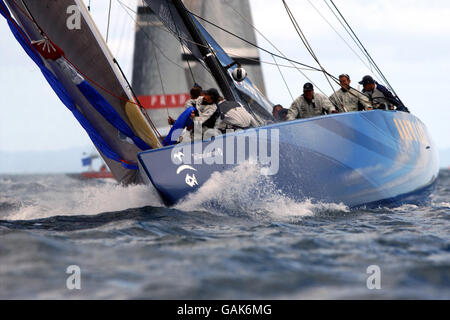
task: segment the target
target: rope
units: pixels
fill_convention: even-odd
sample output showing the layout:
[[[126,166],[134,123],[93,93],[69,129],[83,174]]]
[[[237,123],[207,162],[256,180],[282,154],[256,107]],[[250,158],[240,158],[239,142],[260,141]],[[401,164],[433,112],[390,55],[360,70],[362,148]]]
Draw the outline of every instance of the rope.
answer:
[[[311,69],[308,71],[315,71],[324,72],[324,71],[318,68],[313,67],[286,57],[285,55],[279,55],[261,47],[235,34],[211,22],[206,19],[191,12],[191,14],[205,22],[225,32],[246,43],[251,45],[256,48],[271,55],[271,56],[279,58],[290,62],[293,64],[297,64],[305,67]],[[304,77],[316,87],[317,87],[320,92],[325,95],[327,94],[317,85],[303,72],[298,68],[296,68]],[[334,78],[333,76],[326,72],[326,74]]]
[[[237,14],[241,19],[243,21],[250,26],[266,41],[276,50],[281,54],[283,59],[291,63],[291,66],[283,65],[278,64],[279,67],[289,68],[291,67],[296,69],[310,82],[314,84],[314,86],[318,87],[321,92],[324,93],[305,73],[300,70],[302,69],[295,65],[296,61],[287,58],[279,48],[274,44],[261,32],[250,22],[237,10],[231,5],[229,3],[227,0],[223,0],[225,4]],[[339,84],[339,79],[325,71],[326,74],[336,82],[336,84]],[[338,20],[343,26],[346,31],[348,32],[344,25],[342,23],[333,10],[331,10]],[[323,70],[317,69],[312,70],[306,68],[302,70],[309,71],[317,71],[324,72]],[[349,92],[353,97],[359,97],[350,90]],[[273,65],[273,63],[261,61],[263,63]],[[244,58],[253,61],[257,61],[253,59]],[[350,86],[350,89],[356,89]],[[209,23],[205,18],[204,21]],[[255,45],[253,46],[258,47],[260,50],[261,48]],[[221,29],[226,32],[228,30]],[[351,38],[354,39],[349,32]],[[229,34],[233,35],[232,33],[228,32]],[[371,65],[369,61],[369,68]],[[328,4],[326,5],[331,9]],[[331,27],[333,26],[328,22]],[[333,27],[333,30],[337,31]],[[324,19],[326,18],[321,15]],[[318,11],[319,15],[321,13]],[[358,44],[356,45],[360,48]],[[366,66],[368,64],[364,63]],[[211,23],[209,24],[215,25]],[[271,56],[274,57],[274,55]]]
[[[273,59],[277,65],[279,71],[285,85],[291,97],[292,101],[294,101],[295,100],[288,85],[284,76],[281,70],[276,61],[276,59],[273,55],[272,57]]]
[[[22,4],[24,5],[25,9],[26,10],[28,14],[25,14],[21,8],[15,2],[15,4],[25,15],[26,16],[30,18],[34,24],[38,29],[41,35],[44,36],[45,36],[45,33],[39,25],[37,24],[35,19],[28,7],[24,0],[21,0]]]
[[[64,54],[64,58],[68,61],[68,63],[72,66],[87,80],[100,89],[113,97],[126,103],[129,102],[138,106],[140,105],[135,101],[131,101],[118,95],[107,89],[92,79],[88,76],[82,71]],[[42,35],[48,38],[48,36],[42,28],[32,16],[26,12],[19,6],[17,4],[14,0],[12,0],[14,4],[21,12],[28,19],[35,24],[40,31]],[[9,17],[9,19],[15,26],[19,31],[31,49],[39,55],[37,51],[31,43],[26,35],[22,33],[21,28],[16,24],[15,20]],[[160,135],[152,121],[150,119],[150,124],[160,138],[162,139],[161,135]]]
[[[106,39],[106,43],[108,43],[109,33],[110,24],[111,10],[112,4],[112,0],[110,0],[109,3],[108,17],[107,28]]]
[[[179,42],[182,48],[184,54],[186,54],[186,53],[181,37],[180,33],[176,24],[174,24],[175,26],[176,34],[177,32]],[[187,64],[188,64],[191,75],[194,83],[196,83],[194,75],[189,62],[187,59]],[[172,8],[169,4],[169,9],[170,15],[172,19],[173,22],[174,20],[172,10]],[[143,5],[144,4],[144,0],[142,0]],[[170,117],[168,112],[168,108],[167,111],[169,117]]]
[[[135,24],[139,30],[143,32],[147,39],[151,41],[154,47],[156,47],[162,56],[168,61],[179,68],[184,70],[185,68],[186,67],[180,65],[176,62],[169,58],[164,52],[153,40],[147,32],[142,28],[128,11],[130,11],[136,14],[137,14],[137,12],[119,0],[117,0],[118,2],[130,18]],[[200,79],[203,83],[207,83],[211,86],[215,86],[210,81],[200,77]],[[161,28],[157,26],[154,27],[160,28],[159,29],[171,34],[176,37],[177,37],[174,33],[164,28]],[[205,68],[202,63],[201,65],[206,71],[210,73],[210,69]],[[183,40],[188,41],[188,40],[183,39]]]
[[[281,55],[279,55],[261,47],[225,29],[194,13],[190,12],[194,16],[219,29],[249,44],[254,47],[259,49],[271,55],[291,63],[291,66],[284,65],[278,64],[278,66],[286,68],[293,68],[297,69],[301,74],[311,82],[313,82],[300,70],[311,71],[316,71],[323,72],[322,70],[302,63],[292,59],[287,58],[276,46],[252,25],[246,21],[250,25],[274,47]],[[194,44],[198,46],[207,47],[192,40],[184,38],[176,34],[169,29],[163,28],[156,25],[154,27],[171,34],[177,38],[181,38],[183,41]],[[271,65],[277,65],[271,62],[258,60],[233,54],[228,54],[232,57],[236,57],[251,61],[258,62]],[[137,12],[125,4],[121,0],[117,0],[124,10],[128,10],[133,13],[137,14]],[[184,69],[184,67],[178,64],[165,55],[163,51],[154,43],[154,44],[161,52],[164,57],[169,61],[180,68]],[[143,29],[138,26],[139,29],[144,32],[147,37],[149,37],[147,33]],[[136,23],[136,20],[128,13],[131,19]],[[304,68],[299,68],[296,64],[304,66]],[[210,72],[208,68],[204,69]],[[235,12],[240,15],[238,11]],[[329,76],[333,77],[332,75],[328,74]],[[241,16],[244,21],[246,20]],[[206,81],[202,79],[200,80]],[[230,6],[234,10],[234,9]]]
[[[339,14],[340,16],[348,27],[352,34],[353,34],[357,41],[361,46],[363,50],[366,54],[379,74],[392,91],[398,99],[398,96],[393,88],[390,84],[386,77],[385,77],[383,73],[369,53],[360,40],[347,21],[335,4],[333,0],[330,0],[336,10]]]
[[[175,25],[176,33],[177,33],[180,44],[183,50],[183,52],[186,56],[186,51],[184,45],[182,41],[181,35],[176,24]],[[190,73],[194,83],[197,83],[195,79],[195,77],[189,61],[190,60],[185,61],[187,62]],[[172,20],[174,21],[174,19],[171,6],[169,6],[169,9]],[[142,3],[144,3],[144,0],[142,0]]]
[[[290,19],[297,33],[307,49],[313,58],[318,64],[322,71],[327,81],[335,94],[336,94],[336,92],[328,77],[328,73],[325,69],[321,64],[318,58],[314,52],[307,39],[302,30],[298,24],[295,18],[290,9],[285,1],[286,0],[282,0],[283,3]]]
[[[314,71],[322,71],[319,69],[300,62],[282,56],[272,52],[257,45],[227,30],[208,20],[192,12],[188,12],[190,13],[197,18],[198,18],[207,23],[219,29],[248,44],[258,49],[276,57],[287,61],[295,63],[304,67],[310,68]]]
[[[354,37],[348,29],[347,27],[342,21],[326,0],[322,0],[324,1],[326,5],[333,14],[337,20],[349,36],[363,54],[369,64],[370,70],[373,75],[373,68],[372,64],[370,60],[365,53],[363,49],[360,45],[354,38]]]
[[[311,1],[312,0],[307,0],[309,3],[320,16],[332,29],[340,38],[346,45],[355,55],[370,71],[372,71],[369,65],[364,60],[350,45],[344,38],[336,29],[330,22],[319,10]],[[323,0],[325,1],[327,0]]]
[[[119,38],[120,40],[117,47],[116,48],[116,55],[117,57],[121,57],[122,50],[124,43],[123,39],[124,39],[125,32],[127,28],[127,21],[125,16],[123,14],[121,17],[121,29]]]
[[[194,75],[191,65],[188,59],[187,58],[188,69],[189,67],[190,74],[193,80],[193,83],[197,83],[197,82]],[[184,45],[183,46],[182,42],[180,37],[180,43],[183,50],[183,54],[186,55],[186,51]]]
[[[279,58],[283,59],[291,63],[292,67],[296,69],[300,74],[316,87],[318,88],[320,92],[324,93],[319,86],[317,86],[302,70],[302,69],[295,65],[299,62],[287,58],[287,56],[274,44],[261,32],[250,22],[243,16],[231,5],[230,5],[228,1],[224,0],[225,4],[230,8],[238,15],[242,18],[241,19],[251,27],[262,37],[276,50],[281,54],[281,57],[273,54],[270,55],[274,58],[276,56]],[[308,66],[308,68],[313,68],[311,69],[303,69],[303,70],[308,71],[320,71],[321,73],[321,70]],[[277,67],[282,67],[289,68],[289,66],[285,66],[277,64]],[[273,64],[269,62],[263,62],[261,63],[271,64]],[[263,50],[261,48],[255,45],[254,46],[256,47],[261,50]]]
[[[159,60],[157,55],[156,50],[153,50],[153,54],[156,62],[158,74],[160,82],[162,93],[163,91],[164,96],[166,96],[166,93],[164,85],[161,71],[160,66]],[[169,110],[166,103],[166,109],[165,107],[168,117],[170,117]],[[151,41],[153,45],[154,42],[155,41]],[[151,38],[150,35],[149,37]],[[164,101],[166,102],[165,99]]]
[[[136,165],[128,161],[122,159],[112,150],[110,150],[108,145],[100,135],[100,141],[94,129],[94,132],[90,131],[92,128],[90,123],[82,120],[84,117],[80,112],[75,106],[76,105],[70,106],[74,102],[69,103],[64,102],[64,103],[77,119],[82,127],[87,131],[96,146],[97,143],[106,145],[108,149],[104,149],[103,152],[107,150],[109,154],[104,154],[109,158],[116,161],[121,162],[124,167],[131,170],[137,170],[138,168]],[[36,58],[40,60],[40,56],[38,52],[31,43],[29,38],[25,34],[22,29],[17,23],[11,16],[7,7],[0,3],[0,11],[3,12],[4,16],[8,21],[12,32],[13,26],[22,39],[21,40],[17,39],[23,48],[24,50],[26,44],[36,56]],[[35,59],[31,56],[31,53],[26,50],[28,54],[33,61],[41,68],[44,75],[45,76],[44,70],[47,70],[48,76],[56,81],[58,81],[51,72],[51,71],[46,68],[42,61],[33,60]],[[14,5],[19,8],[16,3],[14,1]],[[50,79],[46,77],[50,85]],[[15,37],[18,35],[13,32]],[[24,15],[28,17],[27,13]]]
[[[130,90],[141,111],[147,120],[150,124],[152,128],[157,134],[162,141],[163,139],[163,138],[154,124],[148,114],[143,107],[140,101],[134,91],[132,87],[124,73],[120,65],[116,59],[114,57],[114,62],[117,66],[122,75],[127,83],[128,87]]]

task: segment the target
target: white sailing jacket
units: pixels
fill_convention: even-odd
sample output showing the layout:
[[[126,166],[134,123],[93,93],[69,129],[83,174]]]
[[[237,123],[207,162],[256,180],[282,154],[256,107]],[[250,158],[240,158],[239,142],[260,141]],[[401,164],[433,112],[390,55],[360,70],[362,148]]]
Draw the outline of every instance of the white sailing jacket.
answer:
[[[199,97],[196,101],[197,108],[199,115],[193,119],[195,125],[202,126],[203,126],[206,121],[210,119],[217,110],[217,105],[213,103],[214,104],[204,105],[203,102],[203,97]]]
[[[341,89],[337,91],[332,95],[330,96],[330,100],[337,109],[343,112],[350,112],[359,111],[359,105],[361,104],[367,111],[371,106],[369,99],[364,95],[355,89],[351,88],[349,90],[345,90],[341,88]]]
[[[238,102],[234,102],[236,107],[231,108],[222,114],[224,119],[218,118],[215,127],[220,130],[224,131],[228,129],[244,129],[254,127],[258,127],[258,123],[246,109]],[[219,109],[221,104],[219,103]],[[228,103],[224,101],[223,103]]]
[[[308,118],[314,117],[322,115],[324,110],[329,113],[336,111],[336,109],[330,101],[325,95],[319,93],[315,93],[313,99],[310,103],[305,99],[303,95],[296,99],[292,104],[288,112],[287,119],[285,120],[289,121],[297,119]]]

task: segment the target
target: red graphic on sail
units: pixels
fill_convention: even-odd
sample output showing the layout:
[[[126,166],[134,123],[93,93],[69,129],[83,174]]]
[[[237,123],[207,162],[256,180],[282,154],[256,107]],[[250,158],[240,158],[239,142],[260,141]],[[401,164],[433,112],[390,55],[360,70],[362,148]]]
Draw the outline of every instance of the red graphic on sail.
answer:
[[[140,96],[138,97],[142,105],[146,109],[155,109],[174,108],[178,108],[183,107],[185,103],[190,97],[188,93],[183,93],[181,94],[154,95]]]

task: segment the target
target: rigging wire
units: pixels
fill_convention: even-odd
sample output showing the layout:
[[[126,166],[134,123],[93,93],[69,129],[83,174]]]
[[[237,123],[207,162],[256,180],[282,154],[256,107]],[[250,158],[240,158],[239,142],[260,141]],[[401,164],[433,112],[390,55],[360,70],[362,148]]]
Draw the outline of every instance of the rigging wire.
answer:
[[[108,16],[107,25],[106,42],[107,44],[108,42],[109,36],[110,22],[111,14],[112,0],[110,0],[109,3]]]
[[[279,72],[288,91],[291,97],[292,101],[294,101],[295,100],[290,89],[282,72],[280,68],[277,63],[276,59],[273,55],[272,57],[273,59],[277,65]]]
[[[68,57],[64,55],[64,57],[69,64],[74,68],[87,80],[95,86],[111,96],[116,98],[121,101],[125,102],[129,102],[139,106],[142,108],[142,105],[139,104],[139,101],[131,101],[128,99],[118,95],[104,87],[92,79],[77,67]],[[15,0],[12,0],[14,4],[24,16],[26,18],[33,23],[40,32],[42,36],[48,39],[47,34],[37,22],[29,10],[24,3],[26,11],[21,8],[16,2]],[[39,55],[39,52],[37,52],[28,36],[23,33],[18,25],[15,21],[11,16],[7,16],[8,21],[9,21],[14,25],[30,48]],[[151,120],[152,119],[148,119],[150,124],[159,136],[162,141],[162,138]],[[119,160],[124,163],[129,163],[124,160]],[[137,97],[134,98],[137,99]]]
[[[119,57],[121,56],[122,52],[123,45],[124,43],[123,39],[124,39],[125,32],[128,31],[127,28],[128,27],[127,23],[127,19],[125,15],[121,15],[121,28],[119,40],[120,38],[120,40],[116,49],[116,56]]]
[[[269,42],[281,55],[279,55],[261,47],[229,31],[194,13],[190,12],[194,16],[219,29],[244,42],[269,54],[291,63],[291,66],[277,64],[281,67],[288,68],[294,68],[301,72],[301,70],[308,71],[314,71],[323,72],[322,70],[305,64],[292,59],[287,58],[275,45],[271,43],[269,39],[265,38],[263,34],[259,32],[256,28],[249,23],[250,27],[251,26]],[[198,46],[207,47],[205,45],[197,43],[190,39],[184,38],[180,36],[175,34],[172,30],[162,27],[155,25],[154,27],[171,34],[175,37],[179,37],[184,41]],[[241,56],[234,54],[230,54],[228,55],[251,61],[265,63],[263,64],[277,65],[272,62],[264,61]],[[124,3],[120,0],[117,0],[121,5],[124,10],[128,10],[136,14],[137,12]],[[179,65],[166,56],[166,59],[177,65],[181,68],[185,68]],[[129,13],[129,15],[134,22],[136,21]],[[312,82],[304,73],[302,73],[306,78]],[[295,65],[300,65],[304,67],[302,68]],[[209,71],[205,66],[204,69]]]
[[[223,0],[224,3],[230,8],[239,16],[240,16],[242,20],[250,26],[266,41],[276,50],[287,59],[283,59],[289,61],[291,64],[293,68],[297,69],[302,75],[317,87],[318,87],[321,92],[325,94],[308,76],[301,71],[299,67],[295,65],[296,61],[291,61],[290,62],[280,49],[275,45],[260,31],[250,22],[237,10],[230,4],[228,0]],[[357,46],[368,60],[368,64],[358,55],[363,63],[368,67],[372,74],[373,73],[372,64],[366,56],[365,52],[361,49],[360,45],[356,42],[351,34],[346,27],[331,8],[328,3],[324,0],[327,6],[332,12],[333,14],[343,27],[345,31],[349,34],[350,38],[355,42]],[[337,78],[327,72],[328,76],[329,76],[337,83],[339,83]],[[291,67],[291,66],[279,65],[281,67],[287,68]],[[263,61],[260,63],[271,64],[273,63]],[[313,70],[307,69],[302,69],[309,72]],[[350,91],[350,95],[351,94],[356,97],[357,96]],[[323,72],[318,69],[313,71],[318,71]],[[357,54],[353,49],[352,51],[357,55]],[[332,25],[326,20],[331,27]],[[335,28],[332,29],[337,32]],[[322,16],[319,11],[317,12]],[[260,50],[262,49],[258,47]]]
[[[289,68],[307,71],[318,72],[322,72],[322,70],[312,67],[308,66],[304,67],[299,67],[295,65],[300,63],[294,60],[289,59],[285,56],[282,57],[270,52],[269,50],[264,51],[271,55],[287,61],[291,63],[291,65],[288,65],[250,58],[228,52],[226,53],[232,58],[238,58],[243,60],[247,60],[253,62],[277,66],[284,68]],[[157,28],[176,37],[181,39],[186,42],[201,46],[206,47],[206,46],[197,43],[189,39],[184,38],[176,34],[170,30],[166,28],[161,27],[154,25],[153,27]],[[185,68],[169,58],[164,53],[160,47],[153,43],[167,60],[180,68]],[[131,8],[120,0],[116,0],[122,7],[125,11],[127,10],[135,14],[138,14],[135,10]],[[146,36],[151,37],[139,26],[138,25],[139,30],[143,31]],[[280,54],[284,54],[272,44],[271,44]],[[136,24],[136,20],[129,14],[128,15]],[[264,50],[255,45],[251,45],[259,49]],[[214,26],[213,24],[206,20],[204,21]],[[234,33],[228,32],[230,35],[234,36]],[[270,43],[270,40],[266,39],[269,43]],[[205,70],[209,71],[206,67]]]
[[[40,32],[41,36],[46,37],[48,37],[47,36],[43,29],[37,24],[36,20],[32,14],[24,0],[21,0],[22,3],[27,13],[26,13],[19,7],[15,1],[14,2],[15,5],[30,19]]]
[[[249,41],[244,38],[239,36],[234,33],[229,31],[206,19],[192,12],[188,12],[190,13],[197,18],[223,31],[244,42],[267,53],[276,57],[302,66],[311,69],[311,71],[322,71],[320,69],[294,60],[280,55],[270,51],[255,44],[250,41]]]
[[[343,23],[341,19],[329,4],[327,1],[328,0],[323,0],[326,5],[333,14],[337,20],[349,36],[363,54],[369,64],[371,73],[375,73],[373,71],[373,66],[370,60],[367,56],[360,44],[358,43],[350,31],[349,31],[347,26]]]
[[[137,96],[134,97],[137,101],[132,101],[117,94],[106,88],[91,78],[85,73],[76,66],[68,57],[64,55],[64,57],[70,65],[74,68],[87,80],[95,86],[104,92],[117,99],[124,102],[129,102],[143,108],[139,101],[137,99]],[[13,3],[24,16],[26,18],[35,25],[40,32],[43,37],[48,38],[47,34],[37,22],[23,1],[26,11],[21,8],[16,2],[17,1],[13,0]],[[30,48],[39,55],[26,34],[22,33],[21,29],[14,20],[9,15],[8,20],[13,23],[24,39]],[[147,118],[151,126],[155,131],[162,141],[162,137],[159,133],[151,119]]]
[[[181,37],[181,33],[180,33],[176,24],[174,24],[177,36],[183,51],[184,55],[186,55],[186,51]],[[189,60],[187,59],[186,61],[188,65],[190,73],[194,83],[196,83],[195,77],[190,64]],[[173,22],[174,20],[175,22],[173,15],[171,6],[169,6],[169,11]],[[142,0],[142,3],[144,3],[144,0]]]
[[[304,64],[288,58],[285,56],[281,56],[273,53],[265,49],[260,47],[245,39],[219,26],[196,14],[191,12],[192,15],[221,30],[253,46],[276,57],[289,61],[293,64],[295,63],[306,66],[311,69],[307,71],[315,71],[322,72],[326,76],[330,77],[335,83],[340,85],[338,78],[329,73],[324,69],[320,69],[306,65]],[[309,81],[314,84],[323,95],[328,95],[308,77],[297,67],[294,66],[297,70],[301,72]],[[335,93],[336,92],[327,77],[327,80],[330,85]],[[253,59],[249,59],[249,60],[257,61]],[[278,51],[280,50],[275,47]],[[268,63],[273,64],[274,63]]]
[[[316,87],[318,88],[321,93],[325,94],[320,88],[320,87],[315,84],[302,70],[309,71],[322,71],[318,69],[316,69],[312,70],[304,68],[304,69],[301,68],[296,65],[297,62],[292,60],[288,59],[286,55],[274,44],[261,32],[253,25],[253,23],[248,21],[246,17],[245,17],[237,10],[226,0],[224,0],[224,3],[230,8],[246,23],[262,37],[266,41],[276,50],[283,56],[281,58],[291,63],[291,66],[299,71],[300,74],[304,77]],[[289,66],[285,66],[278,64],[277,63],[277,67],[291,68]],[[267,62],[260,62],[262,63],[271,64],[273,63]],[[259,47],[255,45],[254,46],[263,51],[260,47]],[[272,57],[275,57],[275,54],[271,54]],[[313,67],[308,67],[311,68]]]
[[[197,82],[194,75],[189,59],[186,60],[190,73],[190,74],[192,78],[194,84],[197,83]],[[183,50],[183,53],[186,57],[186,49],[180,38],[180,43]]]
[[[330,0],[334,7],[349,29],[356,39],[356,40],[361,46],[363,50],[367,55],[367,56],[372,63],[375,69],[381,77],[385,82],[387,86],[391,89],[395,96],[400,100],[400,99],[392,86],[385,76],[372,57],[360,40],[347,21],[341,12],[335,4],[333,0]]]
[[[163,57],[168,61],[179,68],[185,70],[185,67],[181,65],[174,61],[164,53],[164,52],[157,44],[152,38],[137,22],[137,20],[127,11],[130,11],[136,14],[137,14],[137,12],[125,4],[120,0],[117,0],[118,2],[130,18],[131,20],[135,22],[135,24],[139,30],[143,32],[143,33],[152,43],[158,50],[162,56]],[[204,83],[208,84],[211,86],[215,86],[210,81],[201,77],[200,76],[200,80]],[[158,28],[173,35],[175,37],[177,37],[174,33],[164,28],[162,28],[155,26]],[[200,64],[207,72],[211,73],[209,69],[205,67],[201,62]],[[183,40],[188,41],[188,40],[183,39]],[[198,75],[197,78],[199,78]]]
[[[308,71],[316,71],[321,72],[326,74],[330,77],[337,83],[337,78],[329,73],[325,71],[294,60],[287,57],[281,53],[281,55],[274,53],[251,42],[227,30],[208,20],[192,12],[189,12],[194,16],[207,23],[223,31],[244,42],[249,44],[254,47],[273,56],[287,61],[293,64],[297,64],[309,68]],[[296,68],[297,70],[323,94],[326,95],[326,93],[317,85],[303,72],[298,68]],[[271,64],[273,63],[268,63]]]
[[[284,68],[292,68],[296,69],[301,72],[301,70],[323,72],[318,69],[317,70],[313,70],[309,68],[302,68],[295,65],[295,63],[291,62],[291,65],[284,65],[277,63],[270,62],[251,58],[229,53],[229,56],[233,59],[239,58],[245,60],[271,65]],[[161,48],[158,46],[156,44],[144,30],[138,26],[142,32],[146,35],[146,37],[150,39],[155,47],[160,51],[164,58],[181,69],[185,69],[186,68],[175,62],[165,55]],[[194,42],[177,35],[166,28],[162,28],[158,26],[153,26],[159,29],[185,41],[197,44]],[[137,12],[119,0],[117,0],[124,10],[128,10],[136,14]],[[191,77],[193,72],[191,65],[188,60],[188,65],[190,69]],[[132,18],[131,14],[128,14],[131,19],[136,23],[136,20]],[[206,79],[199,79],[203,81],[201,82],[207,83]],[[193,76],[194,82],[198,81],[194,77]],[[184,53],[186,52],[184,46],[183,48]],[[205,68],[206,71],[210,72],[209,70]]]
[[[331,23],[320,11],[312,2],[311,0],[307,0],[309,3],[319,15],[332,29],[346,45],[355,55],[371,72],[372,70],[370,66],[355,50],[339,32]]]
[[[313,58],[317,63],[322,70],[325,77],[330,86],[335,94],[336,96],[336,91],[331,82],[328,76],[328,73],[322,65],[319,60],[311,46],[303,32],[296,20],[292,12],[287,4],[285,0],[282,0],[283,3],[290,19],[297,33],[307,49]]]
[[[167,106],[166,99],[166,92],[162,75],[159,61],[158,56],[156,50],[151,50],[153,51],[153,55],[156,63],[158,75],[161,87],[162,92],[164,96],[164,101],[166,108],[165,107],[168,117],[170,117],[169,110]],[[150,20],[146,21],[149,22],[149,21]],[[154,43],[153,40],[152,43]],[[143,3],[143,0],[142,1]]]

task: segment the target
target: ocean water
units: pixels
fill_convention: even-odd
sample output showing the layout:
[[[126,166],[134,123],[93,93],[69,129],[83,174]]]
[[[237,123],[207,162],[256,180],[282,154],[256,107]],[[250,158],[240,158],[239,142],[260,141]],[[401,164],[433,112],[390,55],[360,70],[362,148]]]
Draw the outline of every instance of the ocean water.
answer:
[[[268,182],[260,181],[255,170],[244,168],[238,171],[217,175],[197,193],[174,208],[164,207],[153,189],[147,186],[124,187],[107,180],[84,182],[75,180],[63,175],[46,175],[0,176],[0,299],[416,299],[450,299],[450,171],[442,171],[428,206],[405,205],[401,207],[351,210],[341,204],[314,204],[308,201],[297,203],[276,192]],[[81,290],[69,290],[67,284],[69,266],[79,266]],[[368,289],[368,266],[379,266],[380,289]]]

